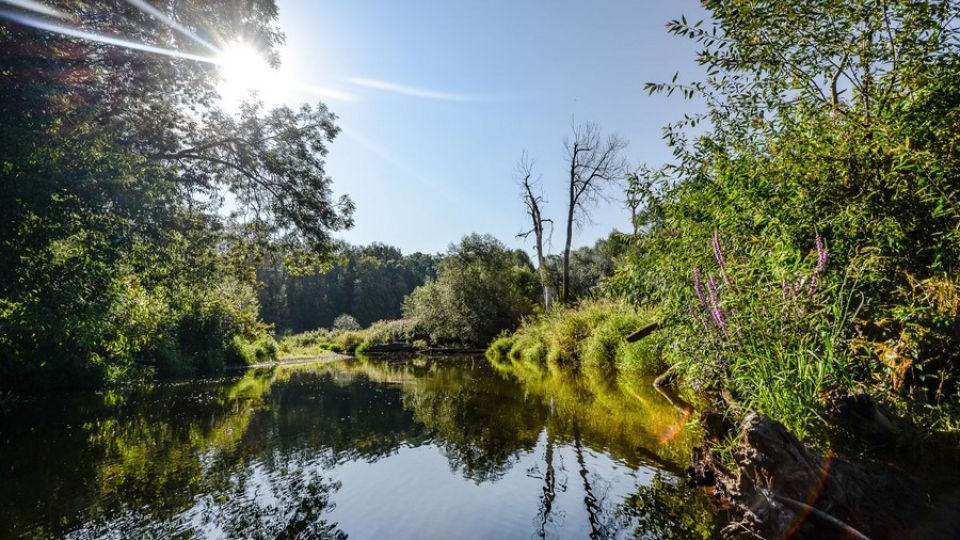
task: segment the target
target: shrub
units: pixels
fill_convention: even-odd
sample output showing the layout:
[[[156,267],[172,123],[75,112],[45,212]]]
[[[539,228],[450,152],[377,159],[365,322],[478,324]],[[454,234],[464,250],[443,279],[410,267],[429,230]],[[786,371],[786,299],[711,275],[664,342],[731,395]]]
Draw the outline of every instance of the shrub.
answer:
[[[356,331],[362,328],[355,318],[351,315],[345,313],[338,316],[333,322],[332,329],[336,331]]]

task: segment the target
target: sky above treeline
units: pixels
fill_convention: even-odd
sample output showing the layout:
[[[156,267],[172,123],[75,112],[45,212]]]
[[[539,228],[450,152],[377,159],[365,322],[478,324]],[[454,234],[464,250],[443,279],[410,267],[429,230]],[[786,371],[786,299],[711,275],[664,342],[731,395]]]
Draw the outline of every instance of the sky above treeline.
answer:
[[[702,72],[695,62],[695,44],[667,33],[665,23],[682,15],[694,20],[704,18],[704,11],[695,1],[587,0],[459,0],[450,2],[363,0],[279,0],[280,24],[286,35],[279,78],[299,81],[278,98],[288,103],[322,100],[338,115],[342,132],[331,147],[327,166],[338,194],[348,194],[356,204],[356,227],[340,236],[355,245],[379,241],[400,247],[405,252],[439,252],[469,232],[490,233],[512,246],[532,248],[516,234],[529,227],[515,179],[516,164],[524,149],[536,163],[548,202],[545,214],[560,224],[566,211],[565,139],[573,122],[596,122],[604,132],[616,132],[631,141],[626,154],[632,163],[663,164],[671,155],[662,137],[662,127],[698,107],[678,97],[648,96],[643,87],[647,81],[668,81],[678,70],[682,79],[697,79]],[[620,187],[610,191],[614,200],[595,209],[593,220],[576,234],[574,245],[589,245],[613,230],[629,231],[630,223]],[[563,248],[562,227],[558,227],[551,242],[554,254]]]

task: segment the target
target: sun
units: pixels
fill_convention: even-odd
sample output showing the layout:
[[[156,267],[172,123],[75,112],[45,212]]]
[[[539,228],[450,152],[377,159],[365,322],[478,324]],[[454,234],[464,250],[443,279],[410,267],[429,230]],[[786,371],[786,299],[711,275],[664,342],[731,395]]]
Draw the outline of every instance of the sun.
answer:
[[[218,91],[225,106],[234,110],[242,103],[251,99],[254,95],[267,104],[275,104],[279,99],[283,88],[278,70],[273,69],[262,52],[248,43],[238,41],[229,44],[223,48],[217,58],[219,77]]]

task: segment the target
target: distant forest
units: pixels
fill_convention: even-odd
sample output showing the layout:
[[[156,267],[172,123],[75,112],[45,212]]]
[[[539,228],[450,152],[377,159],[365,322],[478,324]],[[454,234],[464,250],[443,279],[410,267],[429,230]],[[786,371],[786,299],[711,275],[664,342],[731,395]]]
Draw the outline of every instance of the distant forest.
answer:
[[[275,334],[287,334],[332,327],[335,319],[342,314],[352,315],[363,328],[376,321],[402,318],[403,300],[416,288],[437,277],[437,265],[446,255],[416,252],[405,256],[398,247],[375,242],[367,246],[345,246],[331,267],[305,274],[292,274],[282,263],[264,264],[257,268],[258,292],[261,320],[274,326]],[[602,279],[611,275],[615,267],[614,259],[626,251],[626,245],[617,232],[608,238],[598,240],[593,247],[585,246],[571,252],[571,293],[574,299],[589,297],[595,293]],[[561,284],[559,256],[551,256],[544,262],[557,291]]]

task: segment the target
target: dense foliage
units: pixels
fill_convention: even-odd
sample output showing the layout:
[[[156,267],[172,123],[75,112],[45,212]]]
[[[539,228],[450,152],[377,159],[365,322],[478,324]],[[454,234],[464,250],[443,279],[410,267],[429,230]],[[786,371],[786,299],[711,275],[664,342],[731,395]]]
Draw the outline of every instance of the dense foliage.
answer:
[[[216,90],[216,65],[208,60],[212,52],[126,1],[103,0],[93,2],[47,1],[75,31],[116,36],[151,47],[193,55],[188,58],[146,52],[39,30],[10,22],[0,22],[0,213],[0,386],[99,384],[129,376],[136,359],[167,372],[215,371],[263,336],[249,268],[265,252],[314,257],[328,254],[333,246],[330,233],[350,225],[350,200],[333,201],[323,162],[327,144],[337,133],[333,115],[323,106],[267,110],[253,101],[233,115],[222,111]],[[240,4],[189,1],[163,4],[162,10],[189,31],[212,40],[246,39],[267,53],[283,38],[274,24],[277,14],[273,0],[257,0]]]
[[[345,246],[337,259],[327,270],[310,274],[292,274],[282,264],[262,265],[258,270],[258,279],[263,285],[258,291],[263,321],[274,325],[276,333],[299,332],[321,328],[332,328],[338,315],[351,315],[362,328],[377,321],[401,318],[403,298],[427,280],[434,277],[437,257],[420,253],[404,255],[395,247],[375,243],[365,247]]]
[[[511,250],[489,235],[472,234],[465,237],[457,245],[452,245],[437,267],[437,277],[412,292],[405,301],[403,309],[405,318],[412,320],[425,329],[432,343],[484,346],[501,331],[515,328],[523,317],[531,313],[538,298],[539,280],[528,256],[522,250]]]
[[[698,58],[709,74],[704,82],[650,85],[651,92],[679,92],[707,103],[707,114],[668,127],[665,134],[675,151],[676,162],[640,181],[646,209],[638,215],[638,251],[612,282],[612,290],[640,304],[655,303],[664,308],[670,336],[677,346],[666,349],[671,363],[679,363],[695,382],[726,387],[745,405],[772,415],[804,435],[820,426],[829,397],[835,391],[866,391],[954,428],[956,415],[924,415],[957,407],[960,288],[960,162],[958,158],[960,87],[956,2],[923,2],[852,0],[814,6],[804,2],[755,0],[737,3],[706,1],[715,23],[671,22],[671,32],[694,39],[702,48]],[[707,123],[707,131],[692,137],[698,122]]]

